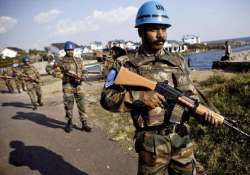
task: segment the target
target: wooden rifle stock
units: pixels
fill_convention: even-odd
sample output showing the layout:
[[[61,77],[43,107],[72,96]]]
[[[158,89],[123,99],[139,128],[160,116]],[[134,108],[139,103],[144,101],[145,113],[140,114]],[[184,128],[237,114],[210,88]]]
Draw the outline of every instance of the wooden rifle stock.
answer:
[[[157,83],[153,81],[147,79],[135,73],[130,71],[127,69],[123,67],[122,66],[114,82],[114,84],[121,85],[134,86],[138,86],[148,88],[150,90],[155,90]]]
[[[83,82],[89,85],[93,85],[91,83],[87,82],[87,78],[78,77],[77,75],[70,72],[64,72],[65,75],[67,75],[72,78],[80,82]]]
[[[38,83],[39,83],[39,80],[37,80],[33,78],[28,75],[21,73],[20,75],[24,80],[33,82]]]
[[[230,128],[235,130],[248,137],[249,139],[250,135],[248,134],[236,127],[227,119],[221,115],[213,111],[207,107],[199,103],[195,100],[189,97],[184,95],[180,90],[176,89],[169,85],[165,83],[158,83],[145,78],[135,73],[128,70],[127,68],[121,67],[121,68],[117,75],[115,79],[114,84],[118,85],[133,86],[146,88],[149,90],[153,90],[159,93],[167,98],[170,97],[176,99],[177,103],[192,110],[196,114],[202,117],[204,117],[207,112],[211,113],[211,116],[216,120]]]

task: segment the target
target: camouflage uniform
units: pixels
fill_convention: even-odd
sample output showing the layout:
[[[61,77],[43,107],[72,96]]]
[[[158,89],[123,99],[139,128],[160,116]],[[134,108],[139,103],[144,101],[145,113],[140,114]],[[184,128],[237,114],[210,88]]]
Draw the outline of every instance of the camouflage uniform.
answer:
[[[36,68],[33,65],[29,64],[24,64],[22,67],[22,71],[24,76],[26,75],[27,76],[31,78],[24,77],[24,80],[26,81],[25,85],[26,83],[27,92],[30,98],[31,102],[34,107],[33,109],[36,109],[38,105],[43,105],[42,100],[42,93],[40,83],[40,75]]]
[[[182,108],[175,103],[167,101],[164,108],[159,107],[149,110],[142,101],[142,98],[139,92],[141,89],[133,90],[127,87],[123,87],[114,85],[108,87],[106,82],[101,97],[101,103],[104,108],[114,112],[125,112],[129,111],[133,120],[134,125],[136,129],[135,136],[135,150],[139,155],[138,174],[143,175],[161,175],[165,174],[176,175],[190,175],[195,174],[195,160],[193,152],[193,145],[189,135],[190,130],[188,125],[186,123],[178,124],[169,123],[167,119],[172,115],[186,115],[187,117],[190,115],[188,110]],[[189,74],[187,67],[183,58],[176,54],[169,53],[162,49],[155,55],[151,55],[140,49],[134,56],[128,57],[124,56],[119,58],[114,67],[119,70],[120,66],[122,65],[139,74],[149,79],[159,82],[167,81],[172,86],[181,90],[194,98],[197,93],[189,78]]]
[[[64,104],[66,113],[66,117],[67,121],[72,120],[73,114],[74,100],[76,100],[77,105],[79,113],[79,117],[81,122],[86,122],[87,114],[86,116],[85,107],[84,91],[81,86],[81,82],[79,82],[71,77],[65,74],[64,75],[62,80],[63,90],[63,94]],[[78,76],[79,77],[83,77],[83,70],[84,66],[82,60],[79,58],[69,57],[65,56],[62,61],[59,65],[63,70],[63,72],[70,72]]]
[[[12,67],[13,75],[16,85],[16,87],[19,93],[20,93],[22,89],[24,91],[26,90],[25,87],[25,83],[23,79],[21,73],[22,75],[22,71],[20,67],[19,66],[17,67]]]
[[[13,79],[4,79],[6,85],[10,93],[14,93],[14,83]],[[4,69],[3,72],[3,76],[12,77],[13,76],[13,72],[11,67],[8,67]]]

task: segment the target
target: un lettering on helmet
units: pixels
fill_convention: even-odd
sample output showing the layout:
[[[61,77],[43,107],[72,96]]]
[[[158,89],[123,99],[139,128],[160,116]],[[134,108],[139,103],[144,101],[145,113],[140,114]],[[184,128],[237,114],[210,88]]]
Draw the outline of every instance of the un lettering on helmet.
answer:
[[[136,17],[135,26],[137,28],[145,24],[161,24],[166,26],[167,28],[171,26],[167,12],[163,5],[158,2],[154,1],[147,1],[149,2],[145,2],[139,9]]]
[[[75,48],[76,47],[74,43],[70,41],[66,41],[64,45],[64,50],[74,50]]]

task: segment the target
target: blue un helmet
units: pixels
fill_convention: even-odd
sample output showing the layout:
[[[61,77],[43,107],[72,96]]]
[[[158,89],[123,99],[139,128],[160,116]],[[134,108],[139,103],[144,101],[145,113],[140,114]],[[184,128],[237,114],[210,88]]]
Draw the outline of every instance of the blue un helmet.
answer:
[[[22,61],[24,62],[22,63],[29,63],[30,62],[30,58],[28,56],[24,56],[26,57],[23,57]]]
[[[138,11],[136,18],[135,27],[137,28],[142,25],[147,24],[159,24],[166,25],[167,28],[171,26],[167,12],[165,8],[159,2],[155,1],[148,1],[142,5]]]
[[[64,45],[64,50],[74,50],[75,48],[75,44],[74,43],[70,41],[66,41]]]

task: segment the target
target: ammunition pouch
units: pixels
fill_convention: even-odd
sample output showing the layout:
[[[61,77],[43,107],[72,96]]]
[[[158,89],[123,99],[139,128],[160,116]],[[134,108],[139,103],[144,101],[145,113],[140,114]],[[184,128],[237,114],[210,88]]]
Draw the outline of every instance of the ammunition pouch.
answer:
[[[166,111],[165,116],[165,123],[181,124],[184,123],[184,122],[189,120],[190,112],[191,111],[187,108],[182,106],[177,103],[176,103],[173,101],[169,102],[171,103],[165,104]]]

